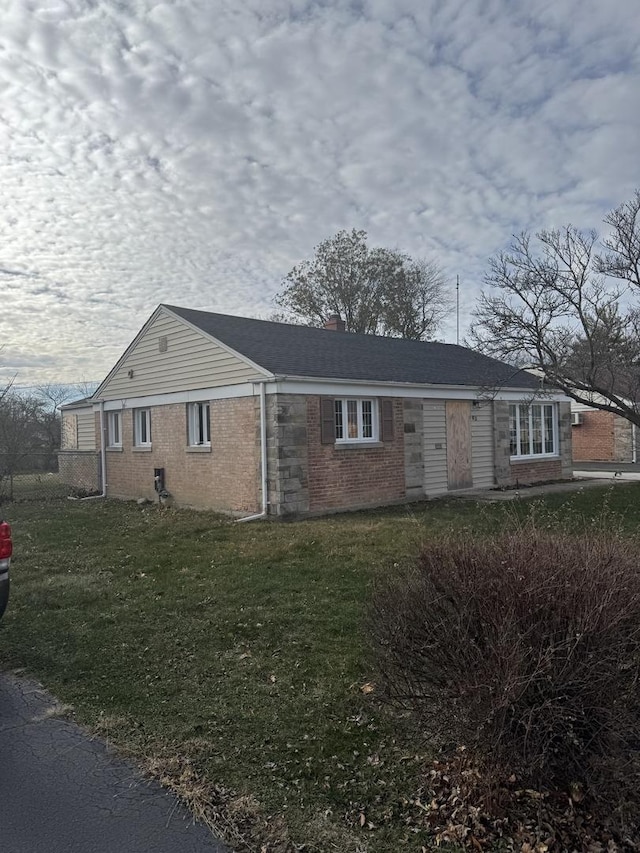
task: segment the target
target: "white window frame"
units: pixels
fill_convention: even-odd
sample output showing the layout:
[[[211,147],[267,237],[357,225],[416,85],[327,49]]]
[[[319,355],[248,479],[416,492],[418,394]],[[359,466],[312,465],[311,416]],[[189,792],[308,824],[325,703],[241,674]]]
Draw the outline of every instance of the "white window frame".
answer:
[[[335,398],[334,403],[335,431],[335,444],[364,444],[375,443],[379,441],[379,415],[378,400],[374,398],[365,398],[348,397],[344,398]],[[350,437],[345,434],[348,422],[347,415],[349,403],[356,403],[357,437]],[[364,404],[370,404],[371,412],[371,436],[364,436],[364,426],[365,422],[364,411]],[[342,438],[338,435],[342,430]]]
[[[543,402],[535,403],[510,403],[509,415],[510,460],[537,460],[543,458],[557,458],[559,454],[558,408],[556,403]],[[533,414],[535,409],[540,409],[540,415],[542,426],[542,452],[534,452],[534,443]],[[527,410],[527,414],[529,437],[529,453],[521,453],[521,420],[523,414],[521,410],[525,406]],[[550,407],[552,411],[552,433],[553,449],[549,451],[546,448],[546,442],[544,425],[545,407]],[[513,409],[515,411],[516,433],[516,454],[511,453],[511,426]]]
[[[137,447],[151,447],[152,440],[151,433],[151,412],[150,408],[138,408],[134,410],[134,445]]]
[[[122,448],[122,416],[120,411],[107,412],[107,447],[118,448]]]
[[[188,435],[188,445],[191,447],[211,447],[210,420],[210,403],[207,401],[197,401],[199,402],[189,403],[187,407]]]

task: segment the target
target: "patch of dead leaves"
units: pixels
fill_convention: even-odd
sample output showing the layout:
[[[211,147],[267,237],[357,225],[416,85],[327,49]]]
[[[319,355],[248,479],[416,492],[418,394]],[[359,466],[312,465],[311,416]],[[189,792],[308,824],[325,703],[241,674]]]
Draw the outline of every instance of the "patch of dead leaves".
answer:
[[[497,784],[491,784],[466,751],[461,748],[451,760],[435,761],[427,770],[427,778],[418,795],[405,804],[405,820],[414,832],[426,833],[435,846],[454,844],[479,853],[496,849],[518,853],[620,853],[640,850],[640,828],[619,832],[610,827],[609,814],[598,814],[581,785],[571,785],[568,790],[537,790],[524,784],[513,773]]]

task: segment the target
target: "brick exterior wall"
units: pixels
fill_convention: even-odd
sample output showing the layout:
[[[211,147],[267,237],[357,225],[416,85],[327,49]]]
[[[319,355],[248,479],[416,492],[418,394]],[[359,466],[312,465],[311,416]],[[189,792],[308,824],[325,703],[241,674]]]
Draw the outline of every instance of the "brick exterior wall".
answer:
[[[630,422],[609,412],[601,411],[582,411],[582,424],[573,427],[573,458],[575,462],[595,461],[610,462],[632,462],[632,426]]]
[[[307,401],[308,475],[309,511],[315,512],[371,506],[376,506],[403,500],[405,496],[404,435],[403,400],[393,399],[394,423],[394,440],[374,447],[323,445],[321,441],[320,420],[320,396],[308,396]]]
[[[510,485],[525,485],[548,480],[558,480],[563,478],[561,460],[557,459],[546,459],[538,461],[512,461],[510,467]]]
[[[371,446],[321,444],[320,395],[279,394],[266,396],[268,495],[268,514],[277,517],[297,516],[395,503],[424,496],[423,400],[393,398],[394,439]],[[259,513],[261,509],[260,442],[260,401],[259,396],[211,401],[211,450],[187,448],[187,412],[185,403],[151,407],[152,449],[133,448],[133,409],[122,409],[122,450],[107,449],[107,492],[109,497],[157,499],[153,479],[153,468],[165,468],[165,486],[174,504],[241,514]],[[495,472],[497,485],[514,485],[571,477],[571,420],[569,404],[560,404],[560,453],[558,458],[512,462],[509,457],[509,432],[508,403],[493,403]],[[96,433],[99,446],[99,417],[96,413]]]
[[[228,512],[254,513],[260,510],[259,439],[259,398],[251,397],[210,401],[211,450],[193,450],[187,447],[187,417],[185,404],[166,405],[151,407],[151,424],[152,446],[150,450],[133,448],[133,409],[122,410],[122,450],[107,449],[107,492],[110,497],[157,499],[153,478],[153,468],[165,468],[165,487],[176,505],[215,509]]]

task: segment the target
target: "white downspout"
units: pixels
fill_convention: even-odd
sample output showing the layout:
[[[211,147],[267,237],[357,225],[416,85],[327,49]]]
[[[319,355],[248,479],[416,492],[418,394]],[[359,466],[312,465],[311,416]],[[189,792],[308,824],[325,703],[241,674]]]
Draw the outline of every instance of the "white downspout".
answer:
[[[93,499],[106,498],[107,492],[106,467],[106,448],[105,435],[104,412],[104,400],[100,400],[100,447],[101,469],[102,490],[101,494],[88,496],[79,500],[89,500]]]
[[[260,381],[260,414],[261,480],[262,506],[261,512],[256,514],[236,519],[238,522],[246,522],[266,518],[268,509],[267,456],[267,434],[266,411],[266,381]]]
[[[632,423],[632,463],[636,465],[637,459],[637,428],[635,423]]]

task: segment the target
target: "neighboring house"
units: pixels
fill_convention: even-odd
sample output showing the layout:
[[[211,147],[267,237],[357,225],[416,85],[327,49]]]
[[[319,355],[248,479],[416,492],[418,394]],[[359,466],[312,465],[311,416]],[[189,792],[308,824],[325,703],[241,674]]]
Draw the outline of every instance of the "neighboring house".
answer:
[[[573,428],[572,432],[573,462],[586,462],[599,461],[613,463],[635,463],[637,459],[637,431],[635,425],[621,416],[572,401],[571,406]]]
[[[542,393],[537,378],[460,346],[345,333],[342,321],[334,316],[323,329],[277,323],[160,305],[90,399],[63,407],[65,444],[60,455],[61,472],[71,472],[79,459],[101,456],[105,477],[93,485],[118,498],[157,498],[155,486],[166,491],[176,504],[215,509],[236,514],[301,515],[387,504],[479,488],[514,485],[571,477],[571,421],[569,400],[555,391]],[[80,440],[92,406],[96,438],[91,448]]]

